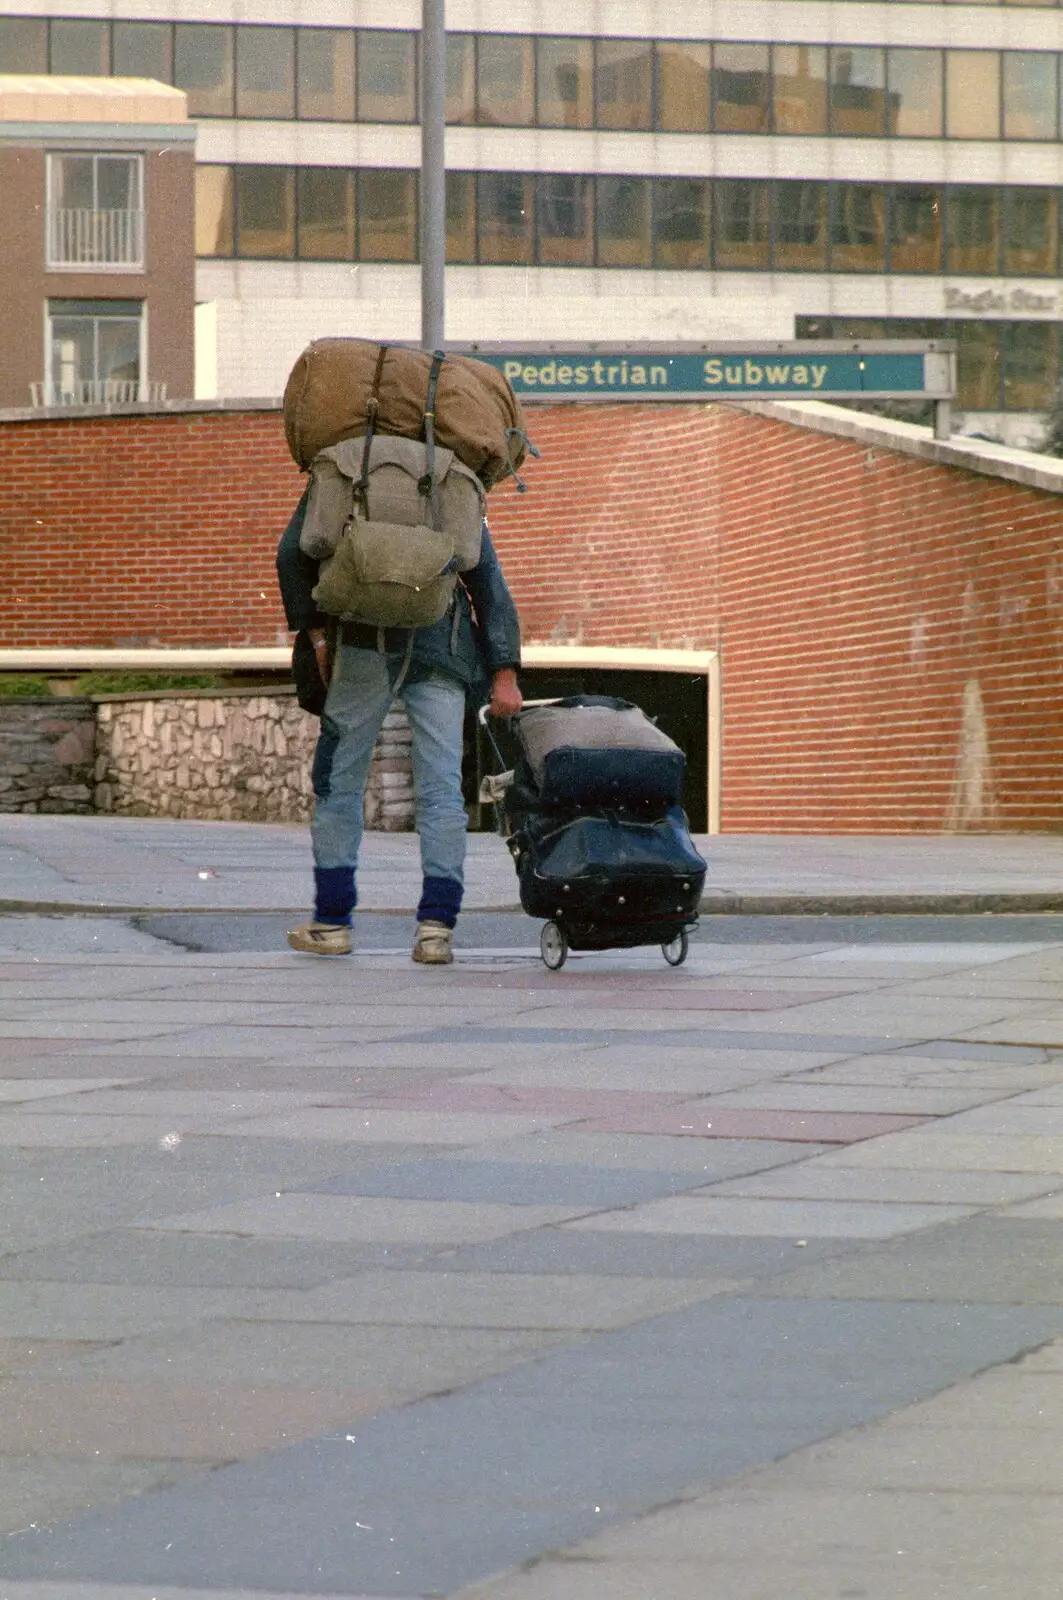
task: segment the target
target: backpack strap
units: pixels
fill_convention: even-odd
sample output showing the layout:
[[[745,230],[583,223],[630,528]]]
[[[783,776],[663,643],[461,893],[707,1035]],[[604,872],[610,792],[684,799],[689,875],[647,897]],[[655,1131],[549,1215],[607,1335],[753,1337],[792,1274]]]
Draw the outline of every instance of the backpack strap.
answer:
[[[354,494],[356,501],[360,500],[364,517],[368,520],[368,495],[371,446],[375,431],[376,419],[379,407],[379,393],[383,369],[388,348],[388,344],[381,344],[378,353],[371,392],[366,408],[366,430],[362,455],[360,476],[354,487]]]
[[[424,435],[426,447],[427,472],[419,485],[420,491],[428,496],[431,510],[432,526],[437,532],[442,530],[442,515],[439,494],[439,485],[435,469],[435,406],[440,371],[446,357],[443,351],[436,350],[433,355],[428,384],[424,416]]]

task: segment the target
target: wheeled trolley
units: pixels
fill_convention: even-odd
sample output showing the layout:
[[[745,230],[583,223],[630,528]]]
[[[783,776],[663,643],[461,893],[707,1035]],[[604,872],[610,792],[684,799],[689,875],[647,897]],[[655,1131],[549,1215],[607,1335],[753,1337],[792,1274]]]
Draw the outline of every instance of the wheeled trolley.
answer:
[[[509,770],[485,707],[480,714],[498,769],[483,781],[481,799],[493,805],[498,829],[507,842],[517,870],[522,908],[531,916],[545,919],[539,946],[544,965],[559,971],[570,952],[659,945],[669,966],[685,962],[701,896],[707,867],[691,840],[680,798],[684,766],[683,752],[634,705],[611,697],[586,695],[529,704],[510,725],[517,749],[514,763]]]

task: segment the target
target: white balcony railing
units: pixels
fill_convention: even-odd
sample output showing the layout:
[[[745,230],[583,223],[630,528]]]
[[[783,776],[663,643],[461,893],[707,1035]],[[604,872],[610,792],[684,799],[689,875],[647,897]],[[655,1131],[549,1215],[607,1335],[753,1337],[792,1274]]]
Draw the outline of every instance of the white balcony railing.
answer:
[[[53,383],[34,383],[30,385],[32,406],[37,407],[146,403],[159,403],[167,399],[167,384],[163,382],[141,382],[135,379],[125,380],[107,379],[103,380],[76,380],[72,386],[60,386]]]
[[[48,217],[47,263],[49,267],[136,268],[144,265],[144,210],[100,210],[84,208],[52,208]]]

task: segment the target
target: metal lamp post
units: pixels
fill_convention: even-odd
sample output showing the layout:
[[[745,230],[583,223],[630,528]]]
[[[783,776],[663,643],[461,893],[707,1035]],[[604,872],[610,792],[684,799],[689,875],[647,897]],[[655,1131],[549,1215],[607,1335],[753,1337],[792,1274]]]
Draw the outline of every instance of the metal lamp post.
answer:
[[[444,338],[445,312],[445,23],[444,0],[422,0],[420,113],[421,117],[420,231],[421,272],[421,344],[426,349],[441,349]]]

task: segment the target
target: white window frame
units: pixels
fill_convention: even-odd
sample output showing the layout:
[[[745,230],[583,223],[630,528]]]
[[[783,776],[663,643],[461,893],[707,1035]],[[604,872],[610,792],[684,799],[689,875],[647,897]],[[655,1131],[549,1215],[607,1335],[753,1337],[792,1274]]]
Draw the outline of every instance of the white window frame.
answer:
[[[146,271],[145,165],[143,152],[123,150],[66,150],[48,151],[46,165],[45,263],[49,272],[141,274]],[[126,213],[134,219],[135,249],[130,252],[136,259],[125,261],[65,259],[60,251],[53,249],[56,242],[54,220],[58,214],[55,198],[57,185],[54,180],[55,163],[68,158],[89,159],[93,161],[93,182],[94,198],[98,193],[97,163],[100,158],[121,158],[135,163],[137,205]],[[97,206],[89,210],[92,216],[101,214]]]
[[[53,350],[53,316],[72,316],[78,313],[71,311],[53,313],[51,298],[43,301],[43,384],[39,386],[40,402],[36,397],[38,386],[33,384],[34,404],[42,403],[46,406],[77,403],[89,405],[127,402],[88,401],[82,402],[63,402],[55,388],[52,368]],[[150,383],[148,377],[148,333],[149,311],[148,302],[140,301],[138,361],[137,402],[166,397],[164,393],[154,394],[160,387]],[[99,300],[89,300],[86,296],[86,304],[99,305]],[[100,312],[85,312],[86,316],[100,316]],[[131,313],[120,313],[131,320]],[[93,382],[102,381],[94,377]]]

